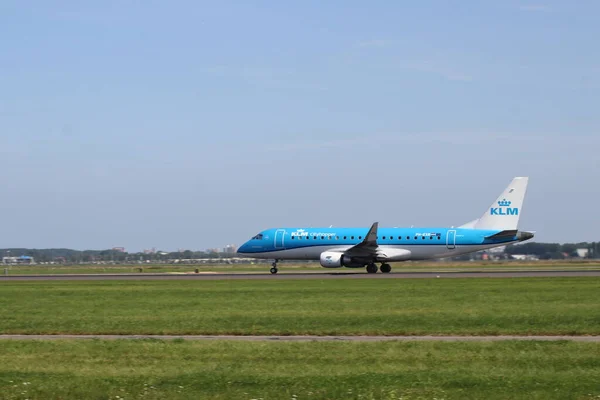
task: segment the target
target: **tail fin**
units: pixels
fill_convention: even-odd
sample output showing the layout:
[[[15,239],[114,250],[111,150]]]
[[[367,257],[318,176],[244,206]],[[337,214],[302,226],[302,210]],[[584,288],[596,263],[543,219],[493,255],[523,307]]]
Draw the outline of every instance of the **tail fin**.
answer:
[[[528,177],[516,177],[504,191],[490,207],[482,217],[463,226],[477,229],[517,230],[519,218],[520,217],[528,183]]]

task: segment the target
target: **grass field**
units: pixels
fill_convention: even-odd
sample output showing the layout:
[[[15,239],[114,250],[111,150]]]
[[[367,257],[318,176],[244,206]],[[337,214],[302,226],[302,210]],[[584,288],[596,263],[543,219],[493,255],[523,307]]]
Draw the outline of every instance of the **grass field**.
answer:
[[[410,342],[360,343],[267,343],[160,341],[155,340],[63,341],[57,342],[5,341],[0,348],[0,398],[5,399],[289,399],[559,399],[600,399],[600,345],[595,343],[547,342],[448,343]]]
[[[112,265],[35,265],[5,266],[9,275],[52,274],[94,274],[139,273],[141,269],[145,273],[192,273],[197,269],[201,272],[232,273],[267,273],[270,267],[268,263],[261,264],[201,264],[197,265],[169,264]],[[505,262],[417,262],[397,263],[393,264],[393,271],[458,271],[481,270],[532,270],[541,269],[545,270],[562,269],[595,270],[600,269],[600,262],[591,260],[587,261],[548,261],[526,262],[515,261]],[[317,263],[280,263],[280,273],[317,272],[325,273],[340,272],[350,272],[363,273],[365,269],[325,269]]]
[[[506,334],[600,334],[600,278],[569,278],[378,280],[339,279],[333,280],[292,280],[156,281],[110,281],[76,282],[70,281],[0,282],[0,333],[45,334],[69,333],[76,334],[289,334],[402,335],[439,334],[489,335]]]

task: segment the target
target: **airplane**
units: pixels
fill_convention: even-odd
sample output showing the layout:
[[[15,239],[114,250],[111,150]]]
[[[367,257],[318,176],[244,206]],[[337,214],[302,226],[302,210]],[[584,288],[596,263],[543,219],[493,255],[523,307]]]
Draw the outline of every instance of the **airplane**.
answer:
[[[377,221],[369,228],[275,228],[264,230],[254,236],[240,247],[237,252],[247,257],[262,259],[273,259],[271,274],[278,273],[277,263],[281,260],[318,260],[321,266],[327,268],[366,268],[366,273],[389,273],[391,269],[390,262],[398,262],[452,257],[464,254],[525,241],[534,237],[534,232],[518,230],[518,223],[528,183],[528,177],[515,177],[510,184],[480,218],[457,227],[445,228],[379,228]],[[381,263],[379,269],[376,263]]]

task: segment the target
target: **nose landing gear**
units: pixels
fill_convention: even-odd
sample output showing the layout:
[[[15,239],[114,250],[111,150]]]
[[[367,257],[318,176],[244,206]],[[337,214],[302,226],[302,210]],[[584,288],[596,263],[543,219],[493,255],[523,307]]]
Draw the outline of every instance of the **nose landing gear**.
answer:
[[[278,270],[277,265],[277,261],[279,260],[275,260],[272,264],[272,268],[270,269],[270,273],[273,274],[277,274]]]

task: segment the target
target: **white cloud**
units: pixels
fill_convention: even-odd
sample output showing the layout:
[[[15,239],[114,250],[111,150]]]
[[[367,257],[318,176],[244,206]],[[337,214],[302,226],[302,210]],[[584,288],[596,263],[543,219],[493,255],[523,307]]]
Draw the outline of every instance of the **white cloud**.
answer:
[[[518,8],[522,11],[533,12],[547,12],[551,11],[551,8],[545,5],[535,4],[530,4],[526,5],[522,5]]]
[[[434,63],[428,61],[422,62],[405,62],[400,64],[400,67],[403,68],[421,72],[431,73],[439,75],[449,80],[454,81],[459,81],[468,82],[473,81],[473,77],[470,75],[460,71],[457,71],[451,68],[444,65],[437,65]]]
[[[327,87],[320,84],[304,80],[299,76],[295,70],[289,69],[250,66],[214,66],[201,68],[198,70],[214,76],[224,77],[228,77],[241,80],[249,84],[260,86],[268,89],[287,90],[326,91]]]
[[[381,48],[386,47],[390,45],[390,43],[388,40],[380,39],[375,39],[371,40],[367,40],[359,41],[357,44],[358,47],[375,48]]]
[[[345,139],[283,143],[265,148],[264,150],[278,152],[312,150],[317,150],[329,148],[337,149],[375,146],[401,144],[443,143],[459,145],[501,141],[505,143],[511,142],[515,143],[532,142],[539,142],[552,140],[553,136],[533,134],[498,133],[480,132],[424,132],[420,133],[396,133],[374,134],[349,137]],[[555,136],[559,139],[563,136]]]
[[[290,151],[311,150],[329,148],[343,148],[352,147],[369,143],[369,138],[365,136],[366,137],[359,137],[344,139],[325,141],[309,141],[303,142],[287,143],[271,146],[266,149],[268,151]]]

